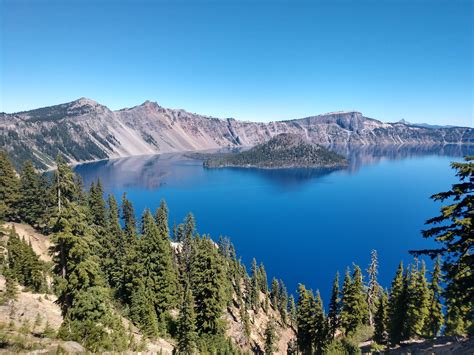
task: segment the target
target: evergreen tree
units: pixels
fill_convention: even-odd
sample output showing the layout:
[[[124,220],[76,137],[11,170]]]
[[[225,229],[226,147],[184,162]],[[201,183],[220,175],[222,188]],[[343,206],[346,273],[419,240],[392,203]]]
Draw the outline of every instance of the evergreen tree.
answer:
[[[376,303],[379,295],[379,291],[380,287],[377,280],[378,268],[378,261],[377,254],[376,250],[372,250],[371,255],[371,262],[367,271],[369,278],[368,286],[367,291],[367,302],[369,318],[369,323],[372,327],[374,324],[374,319],[373,319],[376,309]]]
[[[89,195],[89,207],[91,218],[91,223],[97,228],[101,228],[100,234],[103,235],[107,226],[106,215],[106,206],[105,202],[103,198],[103,190],[102,185],[100,179],[99,179],[96,184],[92,183],[90,188]]]
[[[379,344],[387,344],[388,340],[388,299],[387,295],[385,291],[381,290],[378,300],[376,312],[374,316],[374,341]]]
[[[329,332],[329,337],[334,338],[337,330],[339,326],[340,303],[339,292],[339,272],[337,272],[333,284],[328,314]]]
[[[178,349],[178,353],[183,354],[194,354],[196,351],[196,322],[194,308],[194,300],[191,289],[187,287],[184,300],[181,306],[178,320],[177,331]]]
[[[150,211],[146,210],[143,216],[143,227],[142,236],[139,243],[139,260],[136,261],[141,264],[143,268],[143,274],[141,275],[145,281],[145,287],[150,291],[153,296],[156,313],[160,316],[166,311],[172,308],[176,305],[177,289],[177,273],[174,266],[171,246],[168,239],[164,240],[160,232]]]
[[[328,343],[328,332],[327,321],[324,312],[323,304],[318,290],[312,304],[312,315],[313,319],[312,334],[313,349],[316,354],[324,354]]]
[[[274,353],[275,349],[275,345],[277,341],[277,336],[274,321],[272,317],[268,322],[264,333],[265,337],[265,345],[264,350],[266,355],[270,355]]]
[[[267,295],[268,291],[268,284],[267,275],[264,266],[265,265],[261,262],[259,266],[258,272],[259,274],[259,287],[262,292],[266,295]]]
[[[279,293],[280,297],[279,298],[279,310],[282,320],[282,321],[285,325],[287,321],[288,305],[288,295],[286,287],[282,279],[279,283],[280,284],[280,288]]]
[[[58,159],[54,180],[53,189],[56,193],[55,209],[50,224],[53,245],[51,250],[54,263],[54,270],[58,277],[56,287],[58,291],[58,300],[63,316],[63,322],[59,332],[60,338],[82,342],[89,349],[93,351],[104,350],[121,350],[125,348],[124,337],[124,330],[120,319],[113,311],[105,281],[102,276],[97,256],[93,252],[97,247],[91,230],[87,223],[88,210],[81,199],[80,189],[71,168],[66,165],[62,159]]]
[[[159,330],[158,319],[154,304],[154,294],[148,289],[146,287],[143,279],[136,280],[136,285],[134,291],[132,292],[130,306],[130,315],[131,319],[140,329],[146,337],[153,339],[159,335]]]
[[[407,286],[405,302],[406,302],[406,313],[404,316],[404,327],[403,338],[408,339],[421,335],[423,328],[425,319],[428,313],[428,302],[429,293],[425,276],[425,267],[423,262],[422,271],[418,270],[418,261],[416,261],[415,265],[412,265],[407,276]]]
[[[304,285],[300,284],[298,288],[298,296],[297,319],[297,338],[298,346],[300,350],[303,354],[312,354],[312,344],[313,342],[312,331],[314,319],[313,320],[312,307],[314,300],[312,294],[306,289]]]
[[[21,220],[32,225],[38,225],[41,221],[47,207],[46,194],[45,195],[46,185],[45,181],[40,174],[37,173],[31,161],[26,161],[20,173],[20,194],[16,205],[17,205],[18,212]]]
[[[432,271],[431,281],[429,285],[429,310],[428,315],[425,321],[424,335],[425,334],[430,337],[437,337],[444,323],[444,318],[441,299],[442,287],[441,289],[440,283],[442,282],[441,267],[441,259],[442,258],[438,257],[435,263],[433,273]]]
[[[360,326],[367,323],[368,319],[368,309],[364,289],[362,273],[359,267],[355,264],[353,274],[351,279],[347,270],[343,288],[343,294],[341,298],[341,324],[345,331],[346,335],[353,333]]]
[[[169,211],[165,200],[160,201],[160,206],[157,210],[155,216],[156,222],[160,235],[165,241],[169,242],[170,240],[170,235],[168,217]]]
[[[126,244],[131,245],[134,243],[137,233],[137,229],[135,216],[135,212],[132,204],[127,198],[125,192],[122,197],[122,218],[124,222],[124,229],[125,237],[127,240]]]
[[[401,261],[391,285],[388,307],[388,318],[389,320],[388,325],[390,341],[391,344],[399,344],[403,337],[404,319],[406,312],[405,295],[404,274],[403,264]]]
[[[253,310],[257,313],[258,313],[260,300],[259,299],[259,288],[260,290],[259,284],[260,284],[259,280],[259,276],[256,259],[254,258],[253,257],[251,269],[252,273],[250,283],[250,293],[249,291],[250,304]]]
[[[225,272],[223,262],[217,249],[212,241],[207,237],[195,238],[195,248],[192,249],[193,253],[190,259],[190,276],[191,286],[195,301],[196,317],[196,323],[198,331],[202,334],[209,334],[214,335],[222,333],[223,327],[220,318],[226,303],[224,290],[225,278]]]
[[[446,334],[461,335],[474,334],[473,320],[474,316],[474,279],[473,275],[474,263],[472,252],[474,240],[473,235],[473,225],[472,221],[474,206],[474,156],[467,156],[464,163],[454,162],[450,165],[456,171],[456,175],[459,179],[458,183],[452,185],[451,190],[433,195],[431,198],[436,201],[448,201],[452,203],[442,207],[440,215],[430,219],[425,223],[433,227],[423,231],[423,237],[428,238],[433,238],[442,245],[437,249],[411,251],[414,255],[425,254],[434,257],[441,255],[443,259],[443,269],[446,281],[445,298],[447,306],[447,313]]]
[[[278,309],[280,302],[280,288],[279,281],[275,278],[273,278],[272,281],[270,296],[271,302],[274,309]]]
[[[9,159],[7,153],[0,150],[0,221],[14,218],[17,214],[15,206],[19,197],[19,182],[15,172],[14,166]]]
[[[297,321],[297,310],[295,300],[293,295],[291,294],[289,298],[289,312],[290,324],[291,326],[295,326]]]

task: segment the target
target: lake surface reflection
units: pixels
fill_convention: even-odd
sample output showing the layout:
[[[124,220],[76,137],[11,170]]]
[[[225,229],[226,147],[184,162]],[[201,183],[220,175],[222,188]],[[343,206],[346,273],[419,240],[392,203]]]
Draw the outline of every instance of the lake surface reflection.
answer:
[[[126,191],[138,214],[146,208],[155,209],[164,197],[170,208],[170,223],[179,223],[190,210],[195,214],[199,233],[209,234],[216,239],[222,234],[230,237],[243,261],[249,265],[252,257],[264,263],[270,278],[275,276],[284,280],[290,291],[295,291],[299,281],[314,289],[319,288],[327,303],[333,276],[338,269],[341,273],[354,262],[366,269],[372,248],[379,252],[381,284],[388,287],[399,260],[410,261],[407,250],[430,247],[431,242],[422,238],[420,232],[425,220],[437,213],[439,205],[428,199],[430,195],[449,188],[456,180],[448,164],[454,160],[461,160],[463,155],[474,154],[474,146],[456,146],[419,147],[407,146],[331,147],[349,158],[350,163],[347,169],[334,171],[313,169],[280,169],[276,170],[231,168],[219,169],[203,169],[201,162],[179,154],[133,157],[80,165],[74,168],[82,177],[86,186],[100,178],[107,193],[113,193],[118,198]]]

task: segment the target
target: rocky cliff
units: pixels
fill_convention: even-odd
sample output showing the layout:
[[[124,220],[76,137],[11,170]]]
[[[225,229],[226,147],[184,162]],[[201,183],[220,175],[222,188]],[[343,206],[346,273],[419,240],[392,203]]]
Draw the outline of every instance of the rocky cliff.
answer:
[[[156,103],[147,101],[137,106],[114,111],[90,99],[83,98],[69,103],[11,114],[0,113],[0,148],[8,151],[18,165],[26,159],[32,159],[39,168],[52,167],[55,156],[60,153],[64,155],[73,163],[102,159],[169,152],[190,151],[240,146],[251,146],[268,141],[272,137],[281,133],[294,133],[307,138],[310,142],[325,145],[340,145],[447,144],[474,143],[474,129],[461,127],[433,128],[414,126],[402,122],[388,123],[365,117],[359,112],[337,112],[293,120],[266,123],[241,121],[233,119],[220,119],[191,113],[181,110],[163,108]]]

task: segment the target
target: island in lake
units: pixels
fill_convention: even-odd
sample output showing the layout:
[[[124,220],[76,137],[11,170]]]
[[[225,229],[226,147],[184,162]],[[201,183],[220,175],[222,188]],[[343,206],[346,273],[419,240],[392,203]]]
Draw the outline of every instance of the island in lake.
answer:
[[[269,168],[273,169],[280,168],[339,168],[347,166],[347,161],[344,157],[321,146],[311,143],[300,135],[288,133],[284,133],[276,136],[264,143],[256,146],[246,151],[222,154],[210,154],[205,157],[203,163],[204,167],[209,168],[235,167],[256,168]]]

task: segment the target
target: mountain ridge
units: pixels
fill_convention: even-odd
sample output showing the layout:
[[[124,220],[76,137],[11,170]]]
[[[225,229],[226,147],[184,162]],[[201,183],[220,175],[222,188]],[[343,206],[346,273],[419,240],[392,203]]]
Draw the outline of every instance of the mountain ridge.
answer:
[[[56,154],[63,154],[70,163],[77,163],[94,160],[152,154],[217,149],[226,147],[253,146],[267,141],[274,136],[281,133],[295,133],[307,138],[311,142],[325,146],[336,145],[389,145],[414,144],[418,145],[474,143],[474,129],[467,127],[433,128],[410,126],[403,123],[387,123],[368,117],[357,111],[341,111],[282,121],[262,122],[241,121],[233,118],[218,118],[189,112],[182,109],[170,109],[148,100],[139,105],[114,111],[92,99],[83,97],[72,102],[14,113],[0,113],[0,149],[6,150],[14,159],[17,165],[28,159],[32,160],[38,168],[45,169],[53,167]]]

